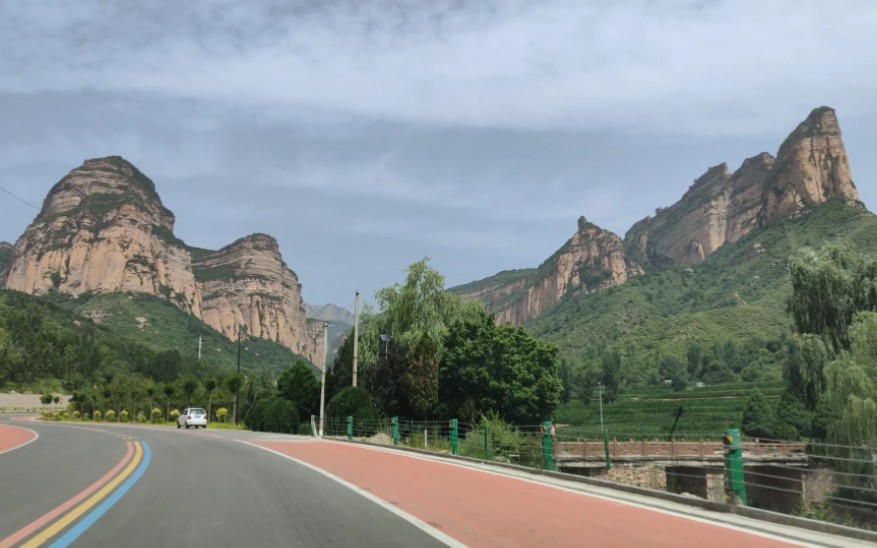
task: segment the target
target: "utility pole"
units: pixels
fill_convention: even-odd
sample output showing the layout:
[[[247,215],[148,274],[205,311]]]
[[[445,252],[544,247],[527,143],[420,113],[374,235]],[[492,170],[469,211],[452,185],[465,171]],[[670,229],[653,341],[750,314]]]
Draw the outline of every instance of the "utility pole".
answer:
[[[237,375],[240,376],[241,368],[241,349],[242,329],[246,327],[238,322],[237,337]],[[234,407],[234,412],[233,421],[236,425],[238,421],[238,413],[239,401],[240,387],[238,387],[235,392]]]
[[[325,392],[326,376],[326,364],[328,352],[328,331],[329,323],[324,320],[323,325],[324,340],[322,362],[321,388],[320,397],[320,407],[319,430],[319,437],[323,438],[324,426]]]
[[[355,389],[357,386],[358,362],[358,335],[360,294],[357,289],[355,299],[355,307],[354,330],[353,353],[352,376],[352,385]]]

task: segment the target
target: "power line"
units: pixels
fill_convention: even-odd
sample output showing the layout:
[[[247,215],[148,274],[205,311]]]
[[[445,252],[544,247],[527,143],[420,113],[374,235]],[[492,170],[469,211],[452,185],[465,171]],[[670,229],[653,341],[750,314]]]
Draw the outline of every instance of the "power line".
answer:
[[[32,204],[26,200],[18,196],[0,185],[0,189],[7,194],[27,205],[38,211],[42,209]]]

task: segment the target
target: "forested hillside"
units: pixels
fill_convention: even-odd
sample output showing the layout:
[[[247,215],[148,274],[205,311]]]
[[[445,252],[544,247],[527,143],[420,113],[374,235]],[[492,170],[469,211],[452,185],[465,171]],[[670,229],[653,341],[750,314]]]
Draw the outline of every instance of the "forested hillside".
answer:
[[[781,343],[792,331],[786,304],[790,294],[789,258],[804,247],[819,247],[833,241],[846,240],[858,251],[877,252],[877,217],[865,210],[834,201],[814,208],[809,215],[786,221],[748,235],[736,243],[724,246],[700,264],[692,266],[683,265],[652,272],[601,294],[572,297],[527,326],[531,333],[541,339],[557,343],[568,364],[579,370],[602,366],[602,356],[615,354],[621,379],[627,383],[652,382],[673,377],[671,370],[683,368],[689,379],[716,382],[735,380],[757,381],[762,375],[776,376],[783,349]]]
[[[162,299],[144,295],[117,294],[94,296],[76,299],[55,295],[36,297],[13,291],[2,291],[0,295],[0,390],[27,387],[39,382],[61,381],[56,388],[71,391],[93,383],[94,379],[109,379],[118,374],[135,373],[158,382],[172,382],[185,375],[203,376],[231,374],[237,367],[237,344]],[[297,358],[289,350],[266,340],[245,338],[242,344],[241,360],[244,371],[266,369],[278,374]],[[201,341],[201,360],[198,359],[199,337]]]

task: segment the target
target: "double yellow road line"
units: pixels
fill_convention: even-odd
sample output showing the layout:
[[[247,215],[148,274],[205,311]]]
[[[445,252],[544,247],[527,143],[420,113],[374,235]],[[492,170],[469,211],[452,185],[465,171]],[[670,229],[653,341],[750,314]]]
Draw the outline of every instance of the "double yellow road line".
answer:
[[[142,475],[151,460],[151,453],[147,445],[138,441],[129,442],[129,450],[125,457],[112,471],[78,495],[32,523],[0,542],[0,548],[10,547],[39,530],[34,536],[20,546],[28,548],[42,546],[91,511],[85,518],[56,541],[52,546],[67,546],[82,534],[121,498]],[[39,528],[55,519],[58,515],[62,516],[46,528]],[[117,469],[124,466],[120,473],[114,474]],[[77,505],[81,499],[87,499]]]

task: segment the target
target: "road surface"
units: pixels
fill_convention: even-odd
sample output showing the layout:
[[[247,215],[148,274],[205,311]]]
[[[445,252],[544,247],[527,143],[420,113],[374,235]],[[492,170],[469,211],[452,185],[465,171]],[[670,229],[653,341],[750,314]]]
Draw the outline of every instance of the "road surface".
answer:
[[[578,484],[484,466],[465,466],[442,460],[342,443],[291,436],[222,430],[192,430],[124,425],[26,422],[0,418],[0,548],[11,546],[268,546],[711,546],[854,546],[854,541],[648,499]]]

